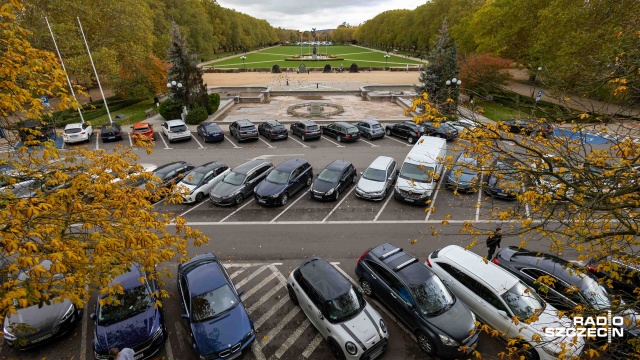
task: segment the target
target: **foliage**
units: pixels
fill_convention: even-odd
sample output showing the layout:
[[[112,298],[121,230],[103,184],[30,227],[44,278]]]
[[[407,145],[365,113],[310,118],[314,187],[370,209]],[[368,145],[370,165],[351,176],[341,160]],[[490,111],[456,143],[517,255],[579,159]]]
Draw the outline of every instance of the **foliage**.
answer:
[[[185,118],[185,123],[189,124],[190,125],[196,125],[207,119],[208,115],[207,108],[200,106],[196,105],[190,110],[189,111]]]
[[[166,91],[167,68],[166,64],[153,55],[149,55],[148,61],[145,63],[138,61],[129,61],[123,60],[119,77],[114,83],[114,90],[123,97],[130,98],[145,98],[154,97],[155,95]]]
[[[208,100],[209,98],[207,109],[208,114],[211,115],[215,113],[218,109],[220,105],[220,95],[217,93],[213,93],[208,95]]]
[[[164,119],[168,120],[175,119],[180,119],[181,117],[183,104],[178,102],[175,102],[171,99],[167,99],[166,101],[162,102],[158,108],[158,112],[161,114]]]
[[[197,65],[196,57],[190,53],[187,47],[186,42],[175,22],[172,27],[172,37],[171,41],[172,45],[168,55],[170,63],[168,71],[168,78],[169,84],[175,82],[182,85],[175,88],[171,87],[171,97],[174,102],[181,102],[190,108],[198,106],[206,108],[208,101],[206,88],[204,85],[202,77],[202,71]]]
[[[359,72],[358,67],[359,66],[355,63],[352,63],[349,69],[349,72],[352,73],[357,73]]]
[[[323,73],[330,73],[332,69],[331,70],[331,66],[330,64],[326,64],[323,69]]]
[[[482,54],[474,54],[470,55],[465,59],[459,61],[461,85],[467,94],[476,94],[483,96],[493,93],[507,81],[512,76],[505,70],[511,68],[512,63],[508,60],[494,56],[488,53]]]
[[[281,70],[279,65],[278,64],[274,64],[272,67],[271,72],[274,73],[281,73]]]

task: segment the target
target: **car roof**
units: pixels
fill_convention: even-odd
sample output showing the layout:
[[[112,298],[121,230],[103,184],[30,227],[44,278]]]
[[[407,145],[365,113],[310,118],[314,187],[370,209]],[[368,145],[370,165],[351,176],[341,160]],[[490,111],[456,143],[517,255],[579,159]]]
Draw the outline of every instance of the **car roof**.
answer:
[[[379,121],[375,120],[367,119],[362,120],[358,121],[361,122],[371,124],[380,124]]]
[[[414,257],[400,248],[390,243],[385,243],[370,250],[369,254],[378,262],[381,263],[390,270],[395,273],[409,285],[413,285],[422,284],[435,274]]]
[[[242,120],[237,120],[236,123],[240,126],[252,126],[254,125],[250,120],[246,119]]]
[[[169,126],[182,125],[186,125],[185,122],[180,119],[175,119],[171,120],[167,120],[166,122]]]
[[[144,285],[140,282],[140,278],[144,276],[140,268],[136,265],[132,264],[129,271],[114,278],[112,282],[108,286],[113,286],[114,284],[119,283],[125,291]]]
[[[224,276],[221,268],[223,265],[219,263],[214,253],[206,253],[194,257],[189,261],[181,265],[179,271],[186,277],[189,284],[189,292],[191,297],[199,295],[215,289],[227,283],[225,276]]]
[[[307,163],[309,163],[305,160],[300,158],[293,158],[295,159],[290,159],[280,164],[275,167],[276,169],[281,171],[290,172],[296,169],[301,165]]]
[[[264,122],[267,123],[271,125],[282,125],[279,121],[275,120],[268,120]]]
[[[337,122],[334,122],[334,124],[335,124],[347,127],[355,127],[355,125],[345,122],[341,121]]]
[[[135,129],[148,127],[152,126],[147,122],[141,122],[133,124],[133,128]]]
[[[157,167],[154,171],[154,173],[162,172],[165,170],[169,170],[178,167],[183,166],[187,164],[187,162],[183,161],[175,161],[177,162],[173,162]]]
[[[510,246],[509,249],[514,251],[508,260],[514,263],[518,263],[522,265],[529,266],[543,270],[553,275],[570,284],[578,286],[582,283],[585,276],[589,277],[584,272],[580,272],[577,267],[573,266],[567,261],[554,255],[532,251],[525,249],[519,249],[514,246]]]
[[[332,162],[325,167],[326,169],[337,170],[342,170],[346,168],[351,165],[351,163],[347,161],[343,160],[336,160]]]
[[[492,288],[499,294],[504,293],[518,283],[519,279],[490,261],[486,262],[482,257],[457,245],[450,245],[432,253],[432,261],[439,262],[440,259],[446,259],[448,264],[456,264],[456,267],[464,269],[466,274],[476,278]]]
[[[317,123],[311,120],[302,120],[297,122],[307,125],[313,125],[317,126]]]
[[[328,300],[334,299],[348,292],[353,286],[349,280],[343,275],[332,265],[324,259],[317,257],[313,257],[302,262],[299,268],[302,275],[314,289],[318,291],[323,298],[323,299]]]
[[[467,156],[465,153],[461,153],[456,161],[456,165],[458,163],[463,163],[468,164],[477,165],[477,159],[471,156]]]
[[[77,128],[81,128],[83,124],[81,123],[71,123],[64,126],[65,131],[66,129]]]
[[[265,160],[254,160],[247,162],[238,166],[233,169],[234,172],[239,173],[246,174],[252,170],[256,168],[265,164],[267,164],[271,165],[271,163]]]
[[[214,161],[212,162],[206,163],[195,168],[191,171],[205,173],[209,171],[220,167],[225,166],[226,165],[220,162]]]
[[[369,166],[369,168],[379,169],[386,170],[389,164],[394,161],[394,159],[390,157],[386,156],[378,156]]]

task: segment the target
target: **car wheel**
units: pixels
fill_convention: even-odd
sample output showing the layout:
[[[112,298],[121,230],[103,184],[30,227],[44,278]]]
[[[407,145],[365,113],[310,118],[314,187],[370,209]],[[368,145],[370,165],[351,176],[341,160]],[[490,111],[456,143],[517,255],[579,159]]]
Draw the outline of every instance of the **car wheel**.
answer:
[[[392,134],[391,135],[391,130],[389,129],[386,130],[386,135],[391,136]]]
[[[337,136],[336,139],[338,142],[342,142],[342,140],[341,136]]]
[[[370,298],[373,294],[373,292],[371,284],[367,281],[362,279],[360,281],[360,285],[365,295],[369,296]]]
[[[306,137],[303,133],[303,135],[301,135],[301,139],[303,142],[306,141]]]
[[[414,142],[414,138],[411,136],[410,135],[407,139],[407,140],[409,144],[413,144]]]
[[[418,343],[421,348],[427,355],[432,356],[435,354],[435,346],[433,342],[425,333],[418,331],[416,334],[416,338]]]
[[[336,190],[335,193],[335,199],[333,200],[338,201],[340,197],[340,195],[339,190]]]
[[[281,201],[280,201],[283,206],[288,202],[288,195],[289,194],[285,193],[281,196]]]
[[[306,182],[306,186],[309,187],[311,186],[312,182],[312,176],[309,176]]]
[[[367,132],[366,137],[370,142],[372,139],[372,135],[369,133],[368,134]]]
[[[287,285],[287,288],[290,299],[293,304],[297,306],[299,305],[299,302],[296,295],[294,290],[293,289],[290,285]]]
[[[238,205],[242,203],[244,199],[244,198],[243,194],[240,194],[236,195],[236,196],[234,200],[235,204]]]
[[[201,202],[204,198],[204,193],[201,192],[196,195],[196,202]]]
[[[273,140],[273,139],[270,134],[268,137],[268,139],[271,143]]]
[[[329,338],[328,343],[331,352],[337,360],[344,360],[347,358],[346,357],[340,346],[337,344],[335,340]]]
[[[528,347],[527,349],[521,348],[521,354],[524,358],[526,360],[539,360],[539,355],[537,351],[532,347]]]

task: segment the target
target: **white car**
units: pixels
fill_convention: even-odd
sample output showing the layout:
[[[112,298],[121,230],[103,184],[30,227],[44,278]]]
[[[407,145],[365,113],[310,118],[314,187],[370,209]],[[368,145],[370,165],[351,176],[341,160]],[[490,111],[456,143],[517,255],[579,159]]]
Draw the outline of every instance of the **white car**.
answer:
[[[79,142],[90,141],[93,131],[92,126],[86,123],[71,123],[73,124],[68,124],[64,127],[63,136],[63,141],[66,143],[74,143]]]
[[[464,118],[460,118],[460,119],[453,121],[448,121],[447,123],[452,126],[457,130],[458,130],[459,135],[466,131],[474,131],[478,124],[476,121]]]
[[[291,272],[287,281],[287,288],[291,300],[295,305],[299,305],[310,321],[327,341],[330,349],[335,358],[344,360],[375,359],[382,355],[386,349],[389,335],[385,322],[377,311],[366,302],[361,293],[361,289],[357,288],[331,264],[322,258],[315,257],[303,261],[301,265]]]
[[[388,191],[393,185],[398,175],[397,163],[393,158],[385,156],[378,156],[361,175],[362,175],[357,183],[355,191],[356,196],[364,199],[373,200],[383,200],[386,196]]]
[[[175,188],[187,193],[184,197],[183,203],[190,203],[199,202],[203,200],[214,186],[220,182],[230,172],[230,168],[224,164],[219,162],[210,162],[198,167],[187,173],[177,185]]]
[[[169,120],[165,122],[161,125],[162,133],[166,136],[170,143],[177,140],[183,140],[185,139],[190,140],[192,136],[191,132],[187,126],[184,121],[178,119],[176,120]]]
[[[568,352],[563,354],[565,358],[579,357],[585,344],[584,338],[573,336],[549,336],[545,334],[545,328],[565,328],[574,326],[566,316],[559,317],[555,308],[542,300],[536,292],[512,274],[474,253],[456,245],[450,245],[431,253],[425,262],[442,280],[455,295],[464,302],[480,321],[504,334],[511,339],[522,337],[531,347],[524,351],[525,358],[549,360],[555,359],[560,355],[563,345]],[[538,318],[527,324],[524,320],[531,318],[536,312]],[[516,323],[513,317],[517,317],[520,321]],[[540,341],[533,340],[538,337]]]

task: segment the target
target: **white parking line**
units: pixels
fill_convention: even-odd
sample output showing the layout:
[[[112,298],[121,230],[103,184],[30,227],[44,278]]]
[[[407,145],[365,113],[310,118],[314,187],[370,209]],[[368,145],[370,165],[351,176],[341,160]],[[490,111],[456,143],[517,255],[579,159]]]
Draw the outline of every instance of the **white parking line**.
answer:
[[[279,359],[294,343],[307,328],[310,324],[310,321],[303,321],[296,329],[285,341],[275,353],[275,357]]]
[[[301,142],[293,138],[293,136],[289,136],[288,139],[292,140],[298,143],[304,147],[307,148],[308,146]]]
[[[243,205],[234,211],[226,217],[219,221],[220,224],[230,217],[248,205],[254,201],[254,199],[252,198]]]
[[[169,340],[168,336],[165,342],[165,351],[167,358],[167,360],[172,360],[174,359],[170,343],[170,338]]]
[[[277,277],[277,273],[271,273],[271,274],[249,290],[245,292],[242,296],[243,301],[245,301],[259,290],[266,285],[272,280]]]
[[[131,147],[133,147],[133,139],[132,141],[131,133],[127,133],[127,134],[129,141]]]
[[[270,148],[277,148],[273,146],[264,140],[260,137],[257,138],[264,143]]]
[[[95,150],[99,150],[99,144],[100,134],[98,134],[97,133],[96,138]]]
[[[525,213],[527,218],[530,219],[531,219],[531,216],[530,207],[528,203],[525,203]],[[525,191],[525,187],[523,186],[521,188],[523,194]]]
[[[332,143],[338,147],[346,147],[341,145],[340,144],[333,141],[329,139],[324,136],[322,136],[320,137]]]
[[[235,283],[236,288],[240,288],[269,267],[268,265],[266,265],[259,267],[257,270],[250,274],[250,275],[239,282],[237,283]]]
[[[261,347],[258,343],[258,341],[254,341],[251,346],[251,349],[256,358],[256,360],[266,360],[266,358],[262,352],[262,348]]]
[[[284,286],[278,287],[279,286],[274,286],[269,292],[264,295],[255,303],[250,306],[246,311],[250,314],[254,311],[279,291],[284,288]],[[285,284],[280,284],[283,285]]]
[[[385,138],[386,139],[392,140],[400,143],[405,145],[406,146],[414,146],[411,144],[409,144],[405,142],[398,140],[386,135]]]
[[[234,147],[234,148],[238,149],[236,148],[242,148],[238,146],[234,143],[234,142],[229,139],[231,138],[226,137],[226,136],[225,134],[224,138],[231,143]]]
[[[260,341],[260,346],[263,347],[267,345],[272,339],[280,333],[284,327],[288,323],[300,312],[301,308],[298,305],[294,308],[278,322],[278,324],[273,328],[263,337],[261,343]],[[304,322],[310,321],[305,318]],[[284,299],[288,300],[288,297],[284,297]]]
[[[181,322],[179,322],[181,321],[175,322],[174,328],[178,341],[179,348],[182,353],[183,350],[184,352],[187,347],[184,340],[186,336],[185,332],[186,332]]]
[[[179,215],[181,217],[194,210],[204,204],[208,202],[207,200],[203,200],[198,204],[193,206],[188,210]]]
[[[285,209],[281,212],[274,218],[269,222],[274,222],[283,214],[299,201],[301,199],[304,197],[304,193],[303,193],[293,202]],[[303,190],[303,192],[307,192],[305,191]]]
[[[164,137],[163,133],[160,133],[160,137],[162,140],[165,146],[164,150],[165,149],[173,149],[171,148],[170,148],[164,138]]]
[[[281,263],[228,263],[223,265],[225,265],[225,267],[250,267],[266,265],[273,266],[279,266],[284,265]]]
[[[343,196],[342,201],[341,199],[338,203],[331,211],[322,221],[322,223],[325,223],[326,221],[341,204],[355,189],[357,187],[353,186],[352,186],[351,190],[345,195],[347,196]]]
[[[382,213],[385,208],[390,200],[393,196],[393,194],[387,194],[388,198],[387,199],[384,203],[382,207],[379,211],[375,217],[373,221],[376,222],[379,217]],[[393,187],[389,190],[393,191]]]
[[[438,194],[441,186],[444,180],[443,178],[445,173],[446,168],[443,168],[438,179],[437,186],[429,207],[425,221],[429,220],[430,216],[433,212],[433,210],[436,200]]]
[[[377,145],[362,139],[361,137],[359,140],[360,141],[361,141],[370,145],[373,147],[379,147],[379,145]]]
[[[200,149],[204,149],[204,146],[198,141],[196,137],[192,135],[192,139],[195,140],[198,145],[199,145]]]
[[[80,349],[80,353],[79,360],[85,360],[86,358],[86,350],[88,326],[88,320],[89,316],[88,311],[88,304],[87,302],[83,311],[84,312],[82,322],[82,331]]]
[[[402,224],[437,224],[441,223],[443,219],[425,221],[423,218],[418,220],[380,220],[376,221],[370,220],[353,220],[349,221],[343,220],[336,220],[328,221],[324,220],[302,221],[280,221],[276,222],[262,221],[256,221],[210,222],[188,222],[184,225],[193,226],[211,226],[228,225],[235,226],[240,225],[244,226],[253,225],[259,226],[266,225],[317,225],[324,224],[347,225],[365,225]],[[451,224],[463,224],[467,223],[490,224],[495,224],[495,219],[485,219],[474,222],[471,220],[457,220],[451,219],[447,221]],[[515,219],[502,221],[502,223],[519,224],[524,221]],[[531,223],[542,223],[544,220],[536,219],[531,219]],[[553,221],[545,220],[546,223],[561,223],[558,221]],[[612,220],[605,220],[611,223]]]
[[[288,296],[283,296],[277,304],[270,309],[261,317],[256,321],[255,320],[254,325],[255,329],[258,329],[265,322],[274,314],[286,303],[290,300]]]
[[[480,186],[478,190],[478,200],[476,206],[475,222],[479,222],[480,210],[482,202],[482,194],[483,190],[482,189],[483,173],[481,173],[480,176],[480,183],[479,181]]]
[[[245,269],[241,269],[236,271],[230,275],[230,278],[232,281],[235,277],[244,272]],[[226,268],[226,265],[225,266]]]
[[[318,333],[309,344],[305,350],[303,351],[302,355],[304,358],[308,358],[322,341],[323,340],[323,336],[319,333]]]

